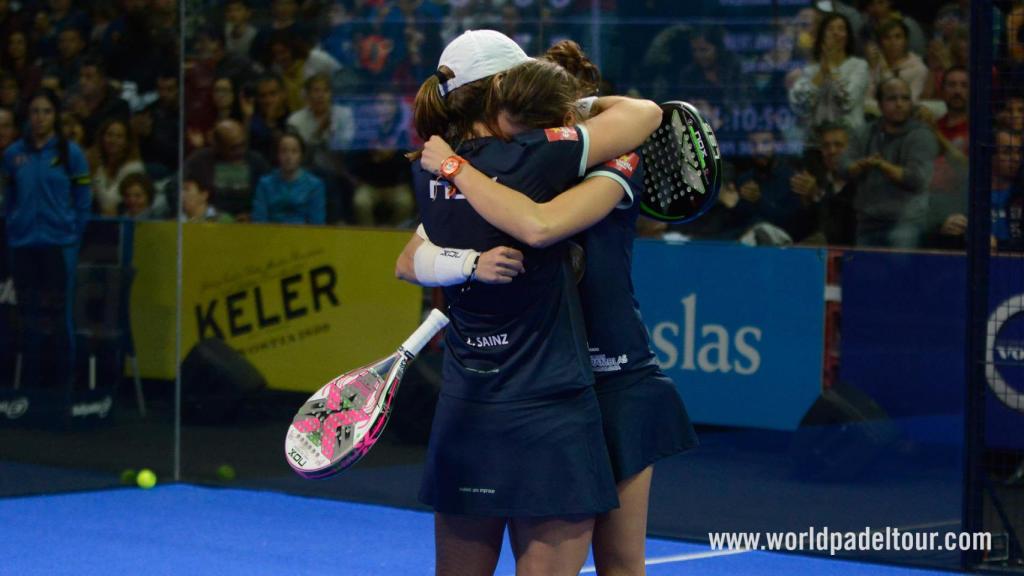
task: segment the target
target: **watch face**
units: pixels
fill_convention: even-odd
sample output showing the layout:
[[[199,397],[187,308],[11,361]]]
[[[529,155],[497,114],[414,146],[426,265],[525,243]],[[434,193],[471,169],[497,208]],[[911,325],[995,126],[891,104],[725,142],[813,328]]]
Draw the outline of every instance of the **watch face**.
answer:
[[[456,169],[458,163],[454,160],[449,159],[444,162],[441,167],[441,172],[444,174],[448,174],[452,171]]]

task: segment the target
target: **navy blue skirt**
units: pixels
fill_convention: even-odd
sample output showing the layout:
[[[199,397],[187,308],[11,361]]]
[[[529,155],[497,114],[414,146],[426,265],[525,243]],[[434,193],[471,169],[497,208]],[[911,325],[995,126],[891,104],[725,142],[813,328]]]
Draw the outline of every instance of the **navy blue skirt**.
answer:
[[[495,403],[472,401],[441,394],[436,408],[419,499],[439,513],[509,517],[592,515],[606,512],[618,506],[615,481],[605,445],[599,405],[592,386],[548,398]]]
[[[697,437],[683,402],[673,381],[658,371],[647,377],[627,385],[601,385],[600,380],[596,386],[597,397],[601,408],[605,438],[616,481],[630,478],[658,460],[690,449],[698,445]]]

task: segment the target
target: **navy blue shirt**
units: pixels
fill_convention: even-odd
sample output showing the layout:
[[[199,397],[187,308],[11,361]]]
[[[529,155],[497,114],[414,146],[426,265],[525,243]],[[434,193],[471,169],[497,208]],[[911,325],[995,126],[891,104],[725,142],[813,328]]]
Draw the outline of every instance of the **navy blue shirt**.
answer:
[[[544,397],[593,384],[586,355],[584,326],[564,243],[543,249],[533,249],[486,222],[451,183],[414,166],[416,196],[426,234],[435,245],[483,252],[498,246],[509,246],[523,251],[525,271],[508,284],[490,285],[477,282],[445,288],[451,319],[446,338],[443,394],[483,401],[505,401]],[[457,152],[483,173],[541,203],[551,200],[584,174],[590,138],[581,126],[529,131],[508,142],[492,137],[475,139],[460,146]]]
[[[6,227],[9,245],[13,247],[44,245],[70,246],[79,242],[91,210],[90,172],[88,164],[80,148],[73,142],[68,142],[68,166],[61,164],[56,137],[52,137],[43,147],[38,149],[24,138],[18,140],[6,149],[2,163],[4,205],[7,218]]]
[[[636,233],[636,225],[643,188],[643,166],[641,157],[634,152],[594,167],[587,174],[587,178],[602,176],[616,180],[625,190],[624,201],[605,218],[575,238],[585,250],[586,266],[579,287],[586,324],[591,364],[598,386],[629,384],[645,378],[659,369],[650,347],[648,335],[641,318],[631,277],[633,243]]]

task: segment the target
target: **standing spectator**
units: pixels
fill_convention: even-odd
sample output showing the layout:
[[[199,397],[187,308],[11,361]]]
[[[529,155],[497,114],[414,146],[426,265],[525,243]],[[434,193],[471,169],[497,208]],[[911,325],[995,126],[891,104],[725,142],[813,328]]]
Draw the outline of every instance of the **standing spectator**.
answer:
[[[0,156],[19,136],[19,131],[16,123],[16,119],[12,110],[6,108],[0,107]]]
[[[213,130],[213,146],[195,151],[185,163],[184,172],[187,178],[193,178],[215,199],[217,206],[237,220],[248,221],[252,208],[252,194],[259,179],[271,169],[267,162],[259,153],[249,150],[244,129],[236,120],[225,120],[218,123]]]
[[[873,96],[876,87],[882,80],[892,77],[900,77],[910,85],[913,100],[915,104],[920,98],[928,76],[928,69],[919,55],[908,50],[908,30],[904,20],[892,19],[882,24],[878,30],[880,50],[874,50],[869,53],[869,61],[871,65],[871,83],[868,94]]]
[[[252,218],[252,222],[263,222],[297,224],[325,224],[325,191],[323,181],[301,168],[301,162],[305,151],[302,139],[295,133],[287,132],[280,139],[278,145],[278,168],[260,179],[254,196]]]
[[[80,147],[64,139],[61,131],[59,102],[52,92],[43,90],[29,98],[29,133],[7,148],[3,156],[2,173],[4,181],[7,241],[15,288],[18,295],[18,313],[22,328],[21,352],[23,359],[22,384],[26,387],[40,387],[45,366],[53,366],[56,372],[49,384],[63,389],[70,395],[74,369],[75,345],[72,309],[74,298],[74,275],[80,243],[89,215],[91,200],[88,165]],[[53,339],[49,351],[43,349],[48,336]]]
[[[92,171],[92,182],[97,213],[106,216],[116,216],[122,199],[119,192],[120,182],[129,174],[145,172],[134,135],[125,121],[117,118],[111,118],[104,122],[97,133],[95,143],[88,155]]]
[[[858,188],[855,204],[857,219],[856,243],[860,246],[884,246],[900,248],[914,248],[918,246],[925,227],[928,210],[928,186],[931,181],[934,160],[938,154],[938,144],[930,128],[913,118],[910,88],[906,81],[899,78],[890,78],[879,84],[876,96],[880,102],[881,118],[867,127],[858,145],[850,147],[850,154],[843,160],[841,171],[857,182]]]
[[[69,108],[81,118],[84,131],[84,141],[87,146],[92,146],[98,128],[106,119],[115,118],[127,121],[130,115],[128,103],[117,95],[108,80],[104,63],[97,57],[91,56],[84,59],[81,65],[77,94],[72,95]]]
[[[281,78],[275,75],[265,75],[256,83],[256,104],[254,112],[249,120],[249,138],[250,146],[266,158],[276,158],[276,143],[285,130],[289,112],[285,87]]]
[[[789,94],[790,103],[796,113],[804,119],[805,127],[811,129],[825,122],[843,122],[852,132],[864,125],[864,98],[868,87],[869,75],[867,62],[853,55],[854,39],[851,27],[844,16],[831,12],[823,18],[816,37],[813,53],[815,62],[804,68]]]
[[[251,45],[257,33],[256,28],[250,24],[251,12],[245,0],[226,0],[224,17],[225,21],[224,28],[225,46],[226,52],[240,56],[248,57]]]
[[[179,160],[179,121],[180,116],[178,71],[175,67],[165,66],[157,78],[157,100],[131,118],[131,125],[139,141],[142,158],[147,164],[149,172],[155,172],[154,177],[166,175],[178,169]]]

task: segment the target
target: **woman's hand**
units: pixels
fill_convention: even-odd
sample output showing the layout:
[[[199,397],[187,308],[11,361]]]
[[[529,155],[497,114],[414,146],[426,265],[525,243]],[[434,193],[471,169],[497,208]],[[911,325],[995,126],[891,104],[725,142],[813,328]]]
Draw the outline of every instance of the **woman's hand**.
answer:
[[[481,254],[474,275],[475,280],[487,284],[505,284],[510,282],[518,275],[525,272],[523,261],[523,255],[520,251],[510,247],[500,246],[487,251]]]
[[[425,144],[420,159],[421,166],[426,170],[435,175],[439,173],[441,163],[446,159],[455,154],[453,150],[444,139],[434,134]]]

